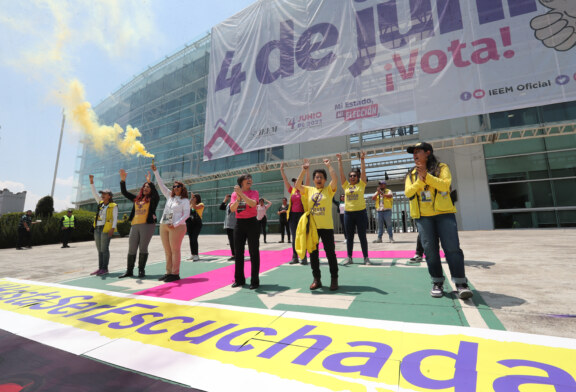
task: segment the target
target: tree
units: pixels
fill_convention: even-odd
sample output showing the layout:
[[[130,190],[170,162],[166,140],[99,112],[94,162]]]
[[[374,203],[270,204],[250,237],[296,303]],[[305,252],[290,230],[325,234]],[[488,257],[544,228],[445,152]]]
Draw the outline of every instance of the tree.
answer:
[[[40,216],[51,217],[54,211],[54,201],[52,197],[50,196],[45,196],[39,200],[36,206],[35,213],[36,216]]]

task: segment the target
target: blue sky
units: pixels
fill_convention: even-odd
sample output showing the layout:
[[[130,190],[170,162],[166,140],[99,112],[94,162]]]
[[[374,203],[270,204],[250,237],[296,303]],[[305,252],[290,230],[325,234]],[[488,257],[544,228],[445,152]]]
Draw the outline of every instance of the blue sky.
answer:
[[[219,23],[257,1],[255,0],[73,0],[0,0],[0,129],[0,189],[6,188],[13,192],[27,191],[25,209],[34,209],[39,198],[50,194],[52,186],[62,119],[62,91],[70,80],[77,79],[85,87],[86,100],[95,106],[125,83],[152,65],[208,32],[212,26]],[[78,161],[80,133],[68,119],[65,126],[54,195],[56,211],[73,206],[75,198],[73,178]]]

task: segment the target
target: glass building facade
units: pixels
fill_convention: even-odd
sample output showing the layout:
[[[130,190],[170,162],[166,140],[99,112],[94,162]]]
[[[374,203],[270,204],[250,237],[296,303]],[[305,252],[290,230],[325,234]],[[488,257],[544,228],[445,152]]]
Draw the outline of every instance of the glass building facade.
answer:
[[[302,158],[316,158],[341,152],[368,150],[367,173],[369,181],[366,196],[372,195],[379,179],[388,178],[388,187],[395,192],[394,225],[396,230],[410,229],[413,224],[409,217],[408,203],[403,195],[404,177],[413,164],[411,157],[405,153],[405,146],[421,140],[434,141],[461,140],[469,131],[462,123],[475,122],[479,123],[474,142],[482,145],[486,175],[473,181],[483,181],[489,190],[488,211],[478,211],[478,215],[492,212],[493,227],[479,227],[484,229],[499,228],[556,227],[576,226],[576,102],[571,102],[491,114],[472,118],[447,120],[447,134],[430,133],[431,124],[387,129],[304,144],[269,148],[206,162],[202,161],[210,43],[209,34],[143,72],[94,108],[101,124],[137,127],[142,134],[141,141],[149,152],[155,155],[155,162],[166,184],[181,179],[195,194],[200,194],[205,205],[203,233],[223,233],[222,224],[225,213],[218,208],[226,194],[231,193],[239,171],[251,172],[254,180],[254,188],[274,204],[268,213],[271,230],[275,231],[276,211],[286,193],[279,171],[279,163],[284,160],[296,162]],[[99,154],[84,144],[77,166],[77,205],[81,208],[95,211],[96,207],[90,191],[88,174],[94,174],[96,189],[110,188],[116,193],[115,202],[119,203],[120,217],[129,214],[132,206],[119,192],[119,169],[127,170],[127,188],[135,193],[143,183],[153,161],[149,158],[122,155],[116,149]],[[565,124],[562,132],[547,132],[548,124]],[[527,136],[520,128],[537,126],[543,129]],[[344,169],[360,165],[351,153]],[[494,134],[507,135],[506,139],[489,136]],[[163,196],[157,213],[161,214],[164,201]],[[294,162],[292,174],[299,169]],[[459,198],[467,195],[459,191]],[[374,230],[373,219],[369,229]],[[374,205],[368,200],[369,209]]]

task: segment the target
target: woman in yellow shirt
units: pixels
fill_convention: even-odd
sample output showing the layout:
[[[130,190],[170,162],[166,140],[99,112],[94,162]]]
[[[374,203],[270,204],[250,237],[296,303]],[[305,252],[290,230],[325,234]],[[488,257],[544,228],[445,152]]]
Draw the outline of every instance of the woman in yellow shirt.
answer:
[[[332,212],[332,199],[335,193],[337,187],[336,180],[336,174],[330,163],[329,159],[322,160],[330,172],[331,179],[330,183],[326,185],[327,179],[326,169],[318,169],[314,170],[312,177],[315,186],[304,186],[302,183],[304,176],[309,170],[309,161],[305,159],[302,168],[301,172],[296,182],[295,187],[302,193],[302,199],[307,201],[304,205],[314,222],[317,229],[318,237],[322,241],[329,265],[331,280],[330,290],[338,290],[338,266],[335,252],[334,231]],[[310,260],[313,276],[313,282],[310,287],[310,290],[315,290],[322,287],[318,247],[310,253]]]
[[[368,255],[368,244],[366,234],[368,223],[368,219],[364,195],[367,181],[365,166],[365,161],[366,153],[362,150],[360,153],[361,169],[350,170],[348,181],[345,177],[342,162],[341,154],[335,154],[338,160],[341,183],[343,189],[345,193],[345,205],[344,222],[346,237],[347,257],[341,265],[348,265],[353,263],[352,255],[353,253],[354,237],[355,231],[357,231],[361,246],[365,265],[371,264]]]
[[[410,199],[410,210],[411,216],[416,222],[424,250],[429,273],[432,279],[433,287],[430,293],[432,297],[439,298],[443,296],[444,292],[443,288],[444,276],[439,253],[439,241],[441,242],[449,268],[452,280],[456,286],[459,299],[469,299],[473,294],[467,284],[467,279],[465,275],[464,256],[460,247],[455,214],[456,210],[450,197],[451,175],[448,165],[439,162],[433,153],[433,148],[429,143],[421,142],[407,148],[407,152],[413,155],[415,167],[407,176],[405,182],[405,195]]]

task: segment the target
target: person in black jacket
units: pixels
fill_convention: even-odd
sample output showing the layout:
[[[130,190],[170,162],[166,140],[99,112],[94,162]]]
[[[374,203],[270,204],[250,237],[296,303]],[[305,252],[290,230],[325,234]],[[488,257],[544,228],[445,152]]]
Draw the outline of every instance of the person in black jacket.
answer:
[[[148,251],[148,246],[155,231],[156,221],[156,211],[160,198],[155,186],[151,181],[151,176],[150,172],[147,173],[145,182],[136,196],[126,190],[126,182],[127,174],[125,170],[121,168],[120,173],[121,180],[120,185],[122,194],[128,199],[134,203],[129,219],[132,225],[129,236],[129,246],[127,258],[127,271],[118,278],[132,277],[136,259],[137,250],[139,249],[138,269],[139,269],[138,277],[145,277],[145,268],[149,254]]]

